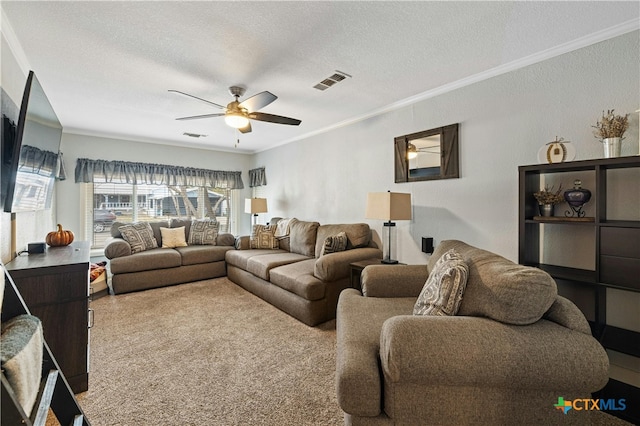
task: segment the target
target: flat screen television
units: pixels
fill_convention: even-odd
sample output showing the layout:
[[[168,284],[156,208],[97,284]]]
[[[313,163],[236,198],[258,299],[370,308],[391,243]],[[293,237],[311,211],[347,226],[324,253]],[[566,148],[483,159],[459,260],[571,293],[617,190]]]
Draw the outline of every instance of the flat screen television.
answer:
[[[52,197],[55,180],[59,170],[59,150],[62,133],[62,127],[34,72],[30,71],[26,83],[15,131],[5,129],[2,138],[6,139],[11,133],[14,140],[4,140],[2,165],[2,184],[7,186],[1,191],[5,194],[3,202],[5,212],[18,212],[43,210],[51,208]]]

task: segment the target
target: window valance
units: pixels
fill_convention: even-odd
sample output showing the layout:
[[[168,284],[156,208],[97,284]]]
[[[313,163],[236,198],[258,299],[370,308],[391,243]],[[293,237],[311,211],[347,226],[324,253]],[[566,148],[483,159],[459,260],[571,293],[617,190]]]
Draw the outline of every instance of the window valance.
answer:
[[[241,172],[231,171],[218,171],[177,166],[133,162],[97,160],[79,158],[76,163],[75,174],[75,183],[107,182],[114,183],[143,184],[178,186],[191,186],[236,189],[243,189],[244,185],[241,176]]]
[[[54,177],[63,180],[65,179],[64,164],[62,161],[62,154],[40,149],[36,147],[24,144],[21,148],[18,164],[18,170],[23,172],[35,174],[48,177]]]
[[[266,177],[265,167],[262,167],[250,170],[249,171],[249,178],[250,182],[249,187],[253,187],[265,185],[267,184]]]

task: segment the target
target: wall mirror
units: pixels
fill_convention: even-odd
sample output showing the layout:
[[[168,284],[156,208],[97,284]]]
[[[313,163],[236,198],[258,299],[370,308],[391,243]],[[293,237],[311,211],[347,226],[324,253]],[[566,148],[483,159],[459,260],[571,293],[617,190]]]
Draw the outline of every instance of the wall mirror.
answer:
[[[450,125],[397,137],[394,140],[395,172],[395,182],[397,183],[440,179],[459,178],[459,172],[458,123]]]

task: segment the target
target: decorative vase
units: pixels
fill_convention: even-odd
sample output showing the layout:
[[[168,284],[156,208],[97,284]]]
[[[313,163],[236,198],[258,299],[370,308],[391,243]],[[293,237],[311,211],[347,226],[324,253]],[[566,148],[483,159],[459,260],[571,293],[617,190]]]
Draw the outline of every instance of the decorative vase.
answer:
[[[570,217],[584,217],[585,213],[582,209],[584,205],[590,200],[591,196],[591,191],[587,189],[583,189],[581,186],[581,180],[574,180],[574,188],[564,192],[564,198],[572,209],[565,212],[565,216]],[[620,139],[619,137],[614,139]]]
[[[552,204],[540,204],[539,207],[541,216],[545,217],[549,217],[553,216],[554,210],[554,205]]]
[[[604,149],[604,158],[610,158],[619,157],[621,150],[621,139],[623,138],[617,137],[611,138],[604,138],[602,141]]]

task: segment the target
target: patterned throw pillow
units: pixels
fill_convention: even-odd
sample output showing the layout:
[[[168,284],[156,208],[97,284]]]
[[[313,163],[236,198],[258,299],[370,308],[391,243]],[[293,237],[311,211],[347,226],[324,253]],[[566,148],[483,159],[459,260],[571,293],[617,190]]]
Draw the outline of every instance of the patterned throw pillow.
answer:
[[[206,220],[192,220],[188,240],[188,244],[193,245],[216,245],[216,242],[218,234],[218,224],[216,221],[204,219]]]
[[[275,232],[276,226],[272,225],[254,225],[250,240],[251,249],[276,249],[279,247],[278,242],[274,234]]]
[[[124,240],[128,242],[131,247],[132,253],[136,253],[159,247],[157,241],[154,236],[153,231],[149,223],[145,222],[139,222],[122,226],[118,228]]]
[[[325,239],[323,247],[321,252],[321,256],[324,255],[344,251],[346,250],[348,242],[347,236],[345,232],[341,232],[336,235],[330,236]]]
[[[183,227],[171,228],[160,227],[161,234],[162,240],[162,248],[168,248],[183,247],[187,246],[185,238],[185,227],[181,226]]]
[[[425,315],[448,316],[455,315],[458,311],[466,286],[468,275],[468,267],[460,254],[452,249],[442,255],[442,257],[437,261],[426,282],[416,302],[413,312],[414,315]]]

